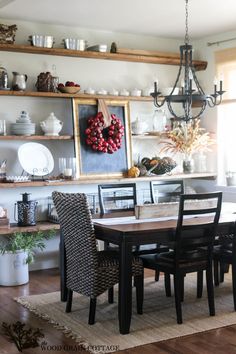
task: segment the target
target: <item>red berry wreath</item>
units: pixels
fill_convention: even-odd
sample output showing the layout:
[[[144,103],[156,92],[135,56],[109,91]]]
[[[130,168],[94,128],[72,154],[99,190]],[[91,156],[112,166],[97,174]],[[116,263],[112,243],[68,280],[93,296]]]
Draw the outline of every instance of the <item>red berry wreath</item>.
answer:
[[[112,154],[116,151],[121,148],[122,138],[124,134],[124,127],[120,119],[113,114],[111,114],[111,123],[109,127],[105,128],[104,125],[104,120],[103,115],[100,111],[96,116],[88,119],[88,127],[85,131],[87,136],[86,143],[91,146],[91,148],[95,151]]]

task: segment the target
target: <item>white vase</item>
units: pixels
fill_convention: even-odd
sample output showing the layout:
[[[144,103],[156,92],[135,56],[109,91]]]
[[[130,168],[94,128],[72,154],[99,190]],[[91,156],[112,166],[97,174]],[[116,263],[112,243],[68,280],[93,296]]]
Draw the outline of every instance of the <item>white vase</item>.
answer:
[[[25,251],[20,250],[15,253],[11,252],[7,252],[1,255],[0,256],[0,285],[3,286],[16,286],[28,283],[29,279],[29,274],[28,265],[26,261],[28,255]]]

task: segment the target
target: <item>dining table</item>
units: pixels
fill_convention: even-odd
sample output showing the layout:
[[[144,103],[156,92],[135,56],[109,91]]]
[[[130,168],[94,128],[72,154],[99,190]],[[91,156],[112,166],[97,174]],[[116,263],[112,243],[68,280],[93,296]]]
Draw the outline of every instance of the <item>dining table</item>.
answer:
[[[132,314],[132,266],[133,248],[137,246],[160,243],[169,245],[174,242],[176,226],[177,226],[177,216],[146,219],[136,219],[134,215],[125,216],[119,213],[116,217],[108,217],[105,215],[101,218],[93,218],[95,234],[97,239],[114,244],[119,246],[119,253],[120,261],[119,266],[120,276],[119,280],[118,301],[119,330],[121,334],[129,334]],[[228,234],[229,227],[233,226],[236,219],[236,203],[223,203],[220,218],[218,225],[217,234]],[[61,253],[61,300],[65,302],[67,291],[65,282],[66,276],[66,267],[64,254],[63,233],[61,233],[61,241],[60,245]],[[190,225],[205,223],[211,220],[209,215],[205,217],[200,216],[189,219],[185,221]]]

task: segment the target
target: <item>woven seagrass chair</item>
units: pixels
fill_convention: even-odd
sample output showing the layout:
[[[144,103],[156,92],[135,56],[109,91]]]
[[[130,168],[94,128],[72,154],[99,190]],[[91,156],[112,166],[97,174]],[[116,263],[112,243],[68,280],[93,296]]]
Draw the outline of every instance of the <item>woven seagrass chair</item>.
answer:
[[[176,230],[173,236],[173,250],[165,253],[145,255],[139,257],[143,260],[144,268],[152,269],[156,269],[167,274],[173,274],[174,278],[174,282],[175,302],[177,318],[177,323],[182,324],[182,314],[181,301],[183,301],[184,289],[184,278],[186,274],[194,272],[201,273],[206,269],[206,275],[208,298],[209,312],[211,316],[215,315],[213,278],[212,269],[212,260],[213,246],[220,214],[222,198],[222,192],[213,192],[215,193],[192,194],[184,194],[180,196],[179,212]],[[198,220],[193,224],[188,224],[188,217],[204,216],[205,213],[207,218]],[[202,205],[190,204],[190,201],[200,201],[208,199],[208,205]]]
[[[66,271],[66,285],[68,289],[66,312],[71,312],[73,291],[77,292],[90,298],[89,324],[95,324],[96,299],[99,295],[110,289],[119,282],[119,254],[115,251],[97,251],[96,244],[96,239],[86,194],[78,193],[71,194],[67,193],[53,192],[52,196],[64,237],[65,247]],[[135,280],[137,303],[137,312],[142,315],[143,291],[143,270],[142,261],[134,256],[132,266],[133,275]],[[109,302],[113,303],[113,296],[108,296]]]

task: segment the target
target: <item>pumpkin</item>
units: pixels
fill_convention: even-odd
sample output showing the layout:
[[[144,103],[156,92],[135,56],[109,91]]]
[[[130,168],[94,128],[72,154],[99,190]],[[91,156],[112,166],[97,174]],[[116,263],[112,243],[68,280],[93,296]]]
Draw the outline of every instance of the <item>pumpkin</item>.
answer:
[[[138,167],[134,166],[132,166],[128,171],[128,177],[131,178],[135,178],[139,177],[140,173],[140,171]]]

